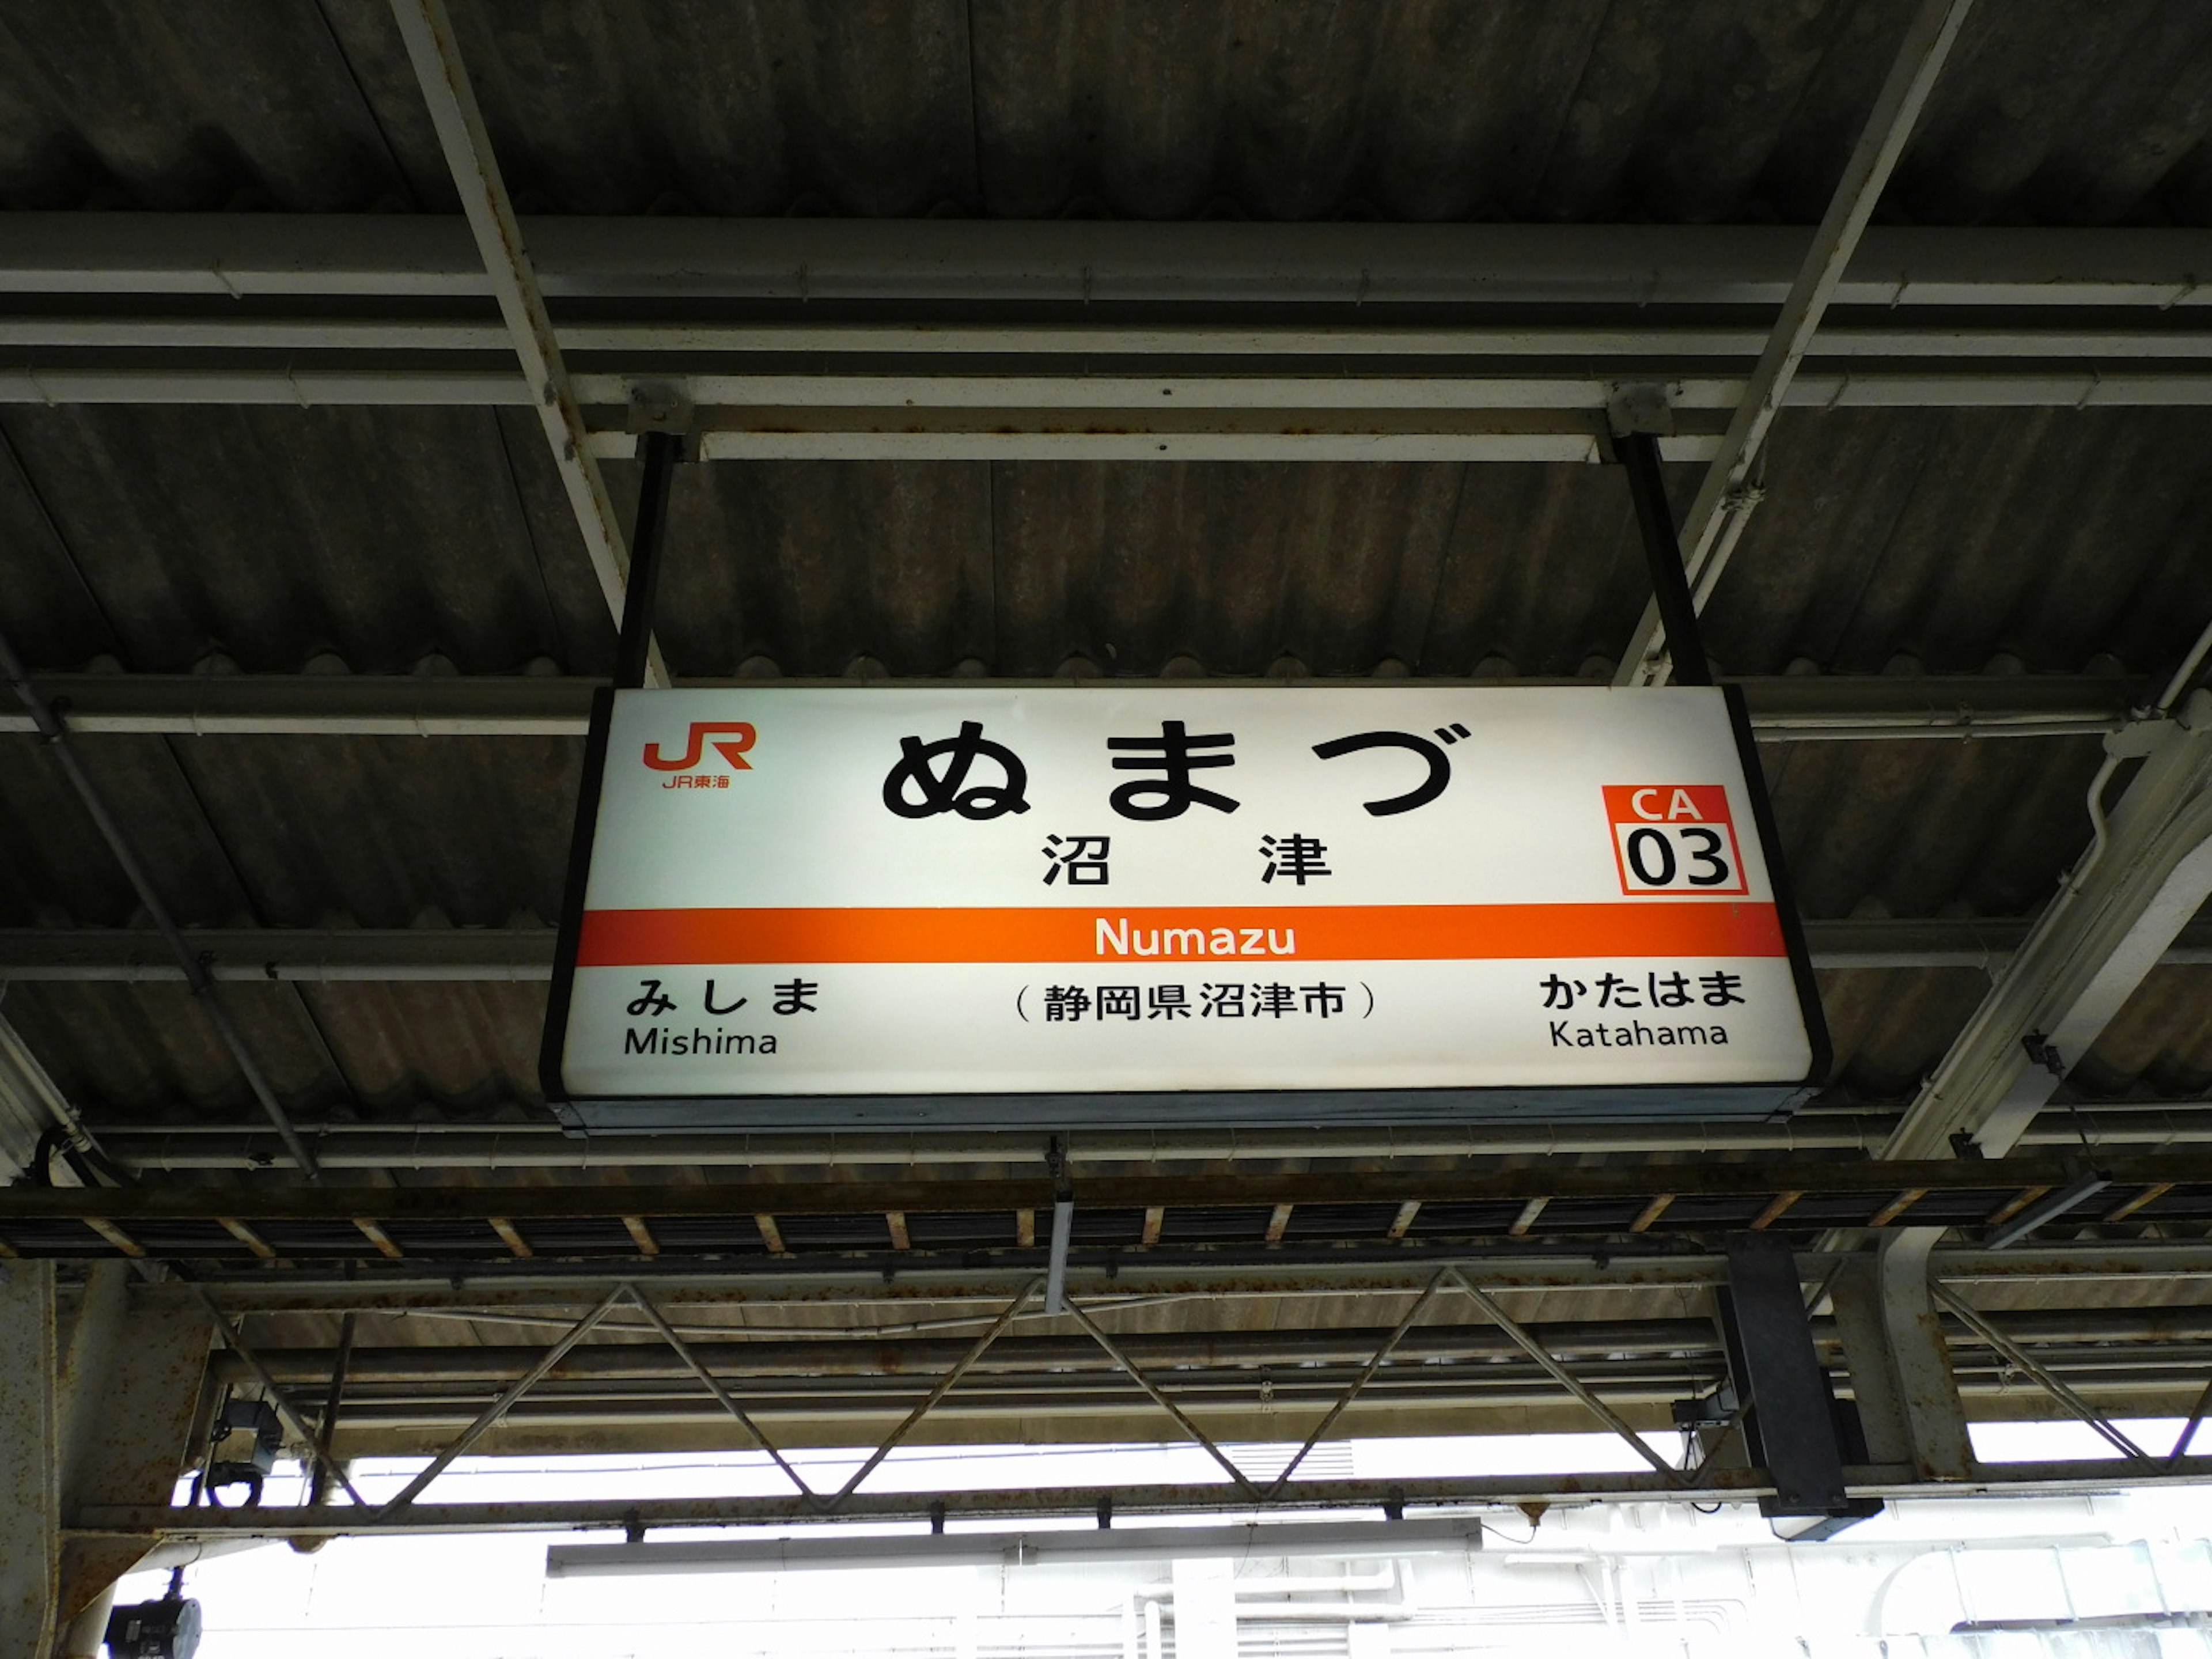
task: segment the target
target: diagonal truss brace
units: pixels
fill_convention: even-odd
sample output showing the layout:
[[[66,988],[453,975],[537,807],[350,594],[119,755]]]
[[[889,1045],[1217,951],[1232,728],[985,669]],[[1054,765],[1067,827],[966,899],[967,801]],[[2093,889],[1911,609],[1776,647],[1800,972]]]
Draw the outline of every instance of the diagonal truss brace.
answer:
[[[1041,1280],[1033,1279],[1024,1283],[999,1316],[953,1367],[910,1412],[836,1493],[827,1499],[827,1507],[834,1510],[855,1492],[869,1475],[953,1389],[1012,1324],[1040,1287]]]
[[[689,1345],[643,1294],[633,1288],[630,1297],[665,1342],[714,1397],[791,1481],[800,1495],[810,1498],[817,1496],[765,1433],[723,1384],[711,1372]]]
[[[1931,1281],[1929,1290],[1935,1299],[1969,1327],[1991,1347],[2125,1456],[2144,1463],[2151,1461],[2148,1454],[2033,1356],[2003,1334],[1978,1310],[1943,1284]]]
[[[1261,1492],[1212,1438],[1184,1412],[1164,1390],[1146,1376],[1079,1305],[1072,1300],[1066,1304],[1067,1312],[1130,1379],[1226,1473],[1243,1496],[1255,1503],[1263,1501]]]
[[[1668,1481],[1680,1483],[1686,1476],[1652,1449],[1630,1425],[1553,1357],[1530,1332],[1512,1318],[1495,1299],[1455,1268],[1446,1270],[1449,1276],[1516,1346]]]
[[[1420,1293],[1401,1321],[1333,1405],[1268,1488],[1270,1499],[1279,1496],[1298,1467],[1370,1381],[1445,1284],[1449,1273],[1448,1270],[1439,1273]]]
[[[378,1510],[378,1520],[387,1519],[404,1509],[442,1473],[502,1419],[509,1409],[605,1316],[632,1293],[628,1283],[617,1284],[590,1312],[576,1323],[424,1468],[393,1498]]]
[[[355,1505],[366,1507],[366,1502],[352,1484],[343,1467],[331,1459],[318,1435],[311,1432],[283,1392],[268,1367],[252,1350],[204,1287],[191,1280],[182,1280],[201,1304],[224,1343],[252,1369],[287,1431],[307,1449],[316,1468],[325,1478],[334,1479]]]

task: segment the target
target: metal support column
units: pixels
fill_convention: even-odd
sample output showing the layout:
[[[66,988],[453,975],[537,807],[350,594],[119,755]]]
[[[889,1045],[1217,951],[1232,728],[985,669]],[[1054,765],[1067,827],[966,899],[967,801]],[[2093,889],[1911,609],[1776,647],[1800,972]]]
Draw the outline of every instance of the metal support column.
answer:
[[[0,1263],[0,1659],[42,1659],[56,1630],[61,1530],[57,1400],[57,1342],[54,1268],[50,1263]]]
[[[1882,1239],[1875,1248],[1875,1261],[1883,1347],[1897,1381],[1899,1402],[1906,1426],[1910,1460],[1923,1480],[1963,1481],[1975,1474],[1975,1462],[1951,1358],[1933,1298],[1929,1262],[1940,1231],[1918,1227]]]
[[[195,1308],[144,1298],[137,1271],[121,1261],[89,1267],[74,1316],[59,1323],[56,1406],[59,1487],[65,1510],[87,1502],[166,1502],[188,1461],[214,1333]],[[61,1552],[58,1584],[58,1621],[65,1624],[105,1592],[157,1541],[150,1534],[137,1538],[67,1539]]]

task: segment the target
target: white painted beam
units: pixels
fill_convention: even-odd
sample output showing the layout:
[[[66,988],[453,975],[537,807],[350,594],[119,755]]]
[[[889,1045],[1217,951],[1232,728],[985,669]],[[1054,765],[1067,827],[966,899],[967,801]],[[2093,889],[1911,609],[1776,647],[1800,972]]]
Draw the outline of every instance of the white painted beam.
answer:
[[[2077,1063],[2212,894],[2212,692],[2194,692],[2171,722],[2136,729],[2107,743],[2143,756],[2142,769],[2110,815],[2107,832],[2075,869],[1910,1109],[1882,1154],[1893,1158],[1941,1158],[1962,1133],[1989,1157],[2008,1152],[2057,1090],[2063,1071]],[[2032,1059],[2023,1043],[2031,1035],[2057,1052],[2056,1069]]]
[[[1184,223],[1066,221],[605,218],[561,216],[519,221],[543,295],[551,299],[1035,302],[1098,312],[1108,305],[1245,304],[1260,318],[1279,305],[1359,307],[1364,326],[1385,306],[1567,304],[1632,307],[1639,325],[1667,306],[1780,307],[1802,268],[1814,234],[1794,227]],[[461,216],[12,212],[0,251],[0,294],[196,296],[235,303],[262,298],[489,300],[495,288]],[[2212,230],[1872,227],[1862,237],[1830,301],[1833,307],[2191,309],[2212,305]]]
[[[58,674],[36,676],[38,690],[65,708],[70,729],[81,734],[375,736],[581,736],[598,680],[574,677],[364,675],[160,675]],[[1948,741],[2102,735],[2130,726],[2132,705],[2147,695],[2136,682],[2117,678],[2047,675],[1970,676],[1779,676],[1740,678],[1758,737],[1765,742],[1938,739]],[[1456,678],[1381,679],[1319,678],[1304,682],[1345,690],[1416,685],[1453,693],[1566,682]],[[1070,681],[909,678],[879,684],[974,690],[980,684],[1079,690]],[[842,679],[791,678],[773,682],[784,686],[847,687],[864,696],[871,685]],[[0,732],[33,731],[27,712],[0,708]],[[686,687],[757,685],[762,681],[684,681]],[[1277,682],[1215,677],[1208,685],[1280,684]]]
[[[493,294],[498,304],[590,560],[618,629],[623,611],[629,560],[626,541],[590,446],[581,410],[570,387],[562,356],[443,0],[392,0],[392,12],[459,196]],[[669,681],[656,646],[648,641],[647,684],[665,686]]]
[[[1754,498],[1744,489],[1771,425],[1843,279],[1887,182],[1948,57],[1972,0],[1921,0],[1819,226],[1747,388],[1679,531],[1682,558],[1700,606],[1736,542],[1724,520],[1748,514]],[[1617,684],[1661,684],[1668,677],[1656,599],[1647,609],[1622,659]]]

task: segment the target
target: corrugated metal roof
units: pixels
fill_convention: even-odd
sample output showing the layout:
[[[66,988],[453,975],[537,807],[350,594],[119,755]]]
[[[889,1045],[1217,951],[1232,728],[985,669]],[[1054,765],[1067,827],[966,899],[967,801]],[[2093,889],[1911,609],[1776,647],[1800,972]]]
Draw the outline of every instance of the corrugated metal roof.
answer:
[[[887,3],[526,7],[456,0],[456,19],[505,174],[524,213],[1814,223],[1913,9],[1908,0],[1495,3]],[[1648,585],[1619,473],[1562,465],[782,462],[687,468],[678,479],[659,638],[684,674],[1258,674],[1604,675],[1643,611]],[[521,410],[7,407],[0,419],[0,622],[38,670],[605,675],[615,636],[538,431]],[[1712,654],[1734,673],[2112,672],[2161,679],[2212,610],[2212,563],[2203,556],[2212,414],[2191,409],[1788,411],[1762,466],[1766,495],[1708,614]],[[0,208],[452,213],[458,204],[387,9],[377,0],[289,8],[178,9],[104,0],[0,22]],[[188,927],[527,927],[556,912],[581,745],[566,738],[100,738],[79,745],[171,907]],[[2212,225],[2212,9],[2128,0],[2097,7],[1977,7],[1881,205],[1882,220],[1921,224]],[[2081,739],[1798,744],[1765,752],[1802,908],[1816,918],[2031,915],[2089,836],[2082,796],[2100,750]],[[543,987],[490,983],[228,985],[223,997],[287,1106],[303,1120],[541,1119],[533,1076]],[[94,1124],[253,1121],[256,1103],[182,986],[23,982],[0,1008]],[[0,737],[0,927],[123,926],[138,903],[36,743]],[[1976,969],[1824,973],[1838,1066],[1822,1106],[1892,1109],[1912,1096],[1987,989]],[[2088,1099],[2199,1101],[2212,1085],[2211,969],[2154,971],[2072,1080]],[[1202,1317],[1238,1329],[1363,1326],[1396,1316],[1364,1296],[1224,1301]],[[1515,1297],[1527,1318],[1704,1317],[1704,1293],[1614,1291]],[[364,1342],[515,1341],[512,1325],[373,1320]],[[696,1317],[833,1328],[859,1316],[827,1306]],[[2152,1281],[2098,1291],[2114,1304],[2198,1297],[2201,1287]],[[271,1323],[278,1342],[330,1340],[320,1318]],[[1180,1329],[1191,1310],[1162,1304],[1139,1322]],[[2031,1305],[2029,1287],[1984,1290],[1990,1306]],[[626,514],[635,469],[606,469]],[[402,1170],[407,1185],[473,1177]]]
[[[1727,3],[1495,6],[1462,0],[1376,4],[1187,3],[755,3],[742,10],[671,0],[644,13],[469,3],[453,7],[495,146],[526,212],[966,216],[1806,222],[1816,221],[1912,9],[1907,0],[1749,7]],[[455,200],[388,11],[373,0],[334,0],[317,9],[184,15],[114,1],[9,22],[0,62],[0,204],[11,208],[452,211]],[[2195,6],[2137,0],[2094,7],[1980,7],[1971,16],[1888,195],[1887,214],[1913,223],[2206,223],[2212,22]]]

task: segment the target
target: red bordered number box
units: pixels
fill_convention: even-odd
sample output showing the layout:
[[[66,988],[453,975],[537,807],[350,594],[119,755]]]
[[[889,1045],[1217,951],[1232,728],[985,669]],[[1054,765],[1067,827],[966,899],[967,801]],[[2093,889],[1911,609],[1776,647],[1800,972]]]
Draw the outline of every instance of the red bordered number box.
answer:
[[[1626,895],[1741,895],[1749,890],[1724,787],[1713,784],[1609,785],[1602,787],[1622,890]]]

